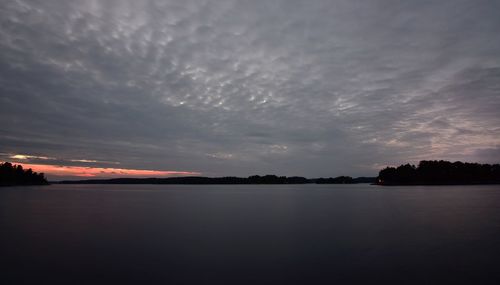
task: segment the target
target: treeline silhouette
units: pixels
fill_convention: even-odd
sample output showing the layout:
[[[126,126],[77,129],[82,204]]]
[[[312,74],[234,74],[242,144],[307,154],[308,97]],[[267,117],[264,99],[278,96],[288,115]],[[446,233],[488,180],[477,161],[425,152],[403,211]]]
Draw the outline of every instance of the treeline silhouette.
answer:
[[[492,165],[486,164],[456,162],[452,162],[440,160],[441,161],[421,161],[416,168],[414,165],[407,164],[396,167],[388,167],[380,171],[377,180],[377,184],[382,185],[446,185],[469,184],[500,184],[500,165],[496,164]]]
[[[32,172],[32,169],[25,169],[20,165],[14,165],[8,162],[0,163],[0,186],[30,185],[47,185],[49,184],[45,177],[43,173]]]
[[[58,182],[64,184],[305,184],[309,183],[326,184],[343,184],[366,183],[371,183],[375,182],[375,177],[366,177],[354,178],[347,176],[342,176],[335,178],[323,178],[309,179],[302,177],[295,176],[291,177],[271,175],[266,175],[262,176],[254,175],[246,178],[240,177],[180,177],[158,178],[126,178],[104,179],[89,180],[69,181],[64,181]]]
[[[312,184],[313,183],[320,184],[347,184],[366,183],[373,183],[377,180],[373,177],[363,177],[353,178],[349,176],[338,176],[340,177],[330,178],[323,178],[311,179]]]

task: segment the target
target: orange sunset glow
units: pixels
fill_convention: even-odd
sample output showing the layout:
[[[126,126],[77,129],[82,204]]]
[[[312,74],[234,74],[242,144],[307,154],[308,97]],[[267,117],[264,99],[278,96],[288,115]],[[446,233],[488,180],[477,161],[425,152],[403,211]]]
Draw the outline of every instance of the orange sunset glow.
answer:
[[[180,176],[184,176],[199,175],[199,172],[179,171],[144,170],[136,169],[111,168],[89,167],[73,166],[51,165],[20,163],[15,163],[23,166],[26,169],[30,168],[34,171],[44,173],[49,176],[65,176],[88,177],[137,177]]]

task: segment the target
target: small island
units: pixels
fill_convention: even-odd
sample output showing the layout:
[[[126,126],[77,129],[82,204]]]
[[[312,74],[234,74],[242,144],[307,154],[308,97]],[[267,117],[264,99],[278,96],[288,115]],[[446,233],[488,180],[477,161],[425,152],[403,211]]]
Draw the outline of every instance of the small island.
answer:
[[[15,165],[8,162],[0,163],[0,186],[6,186],[29,185],[47,185],[49,184],[43,173],[38,173],[31,170],[33,169],[25,169],[20,165]]]
[[[491,184],[500,184],[500,164],[485,164],[456,162],[452,162],[440,160],[436,161],[422,161],[416,166],[408,164],[402,165],[398,167],[388,167],[380,171],[376,184],[381,185],[468,185]]]

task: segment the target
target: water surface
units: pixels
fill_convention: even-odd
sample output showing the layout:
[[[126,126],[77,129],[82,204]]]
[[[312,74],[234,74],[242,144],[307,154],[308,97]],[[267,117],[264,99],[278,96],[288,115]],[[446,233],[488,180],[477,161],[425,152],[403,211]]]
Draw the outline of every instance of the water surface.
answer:
[[[334,284],[441,284],[445,283],[482,284],[500,284],[500,186],[383,187],[359,184],[354,185],[55,185],[40,187],[18,187],[0,188],[0,251],[2,284],[44,284],[48,282],[71,284]]]

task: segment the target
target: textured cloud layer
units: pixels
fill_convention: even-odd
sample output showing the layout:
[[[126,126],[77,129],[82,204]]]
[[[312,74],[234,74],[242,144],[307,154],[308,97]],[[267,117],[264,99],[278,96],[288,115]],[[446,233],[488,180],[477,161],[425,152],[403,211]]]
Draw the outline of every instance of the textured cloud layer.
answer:
[[[18,1],[2,1],[0,33],[0,150],[7,158],[20,153],[27,156],[24,160],[55,157],[75,165],[103,167],[102,162],[117,162],[122,168],[196,171],[208,175],[243,175],[261,173],[314,176],[373,175],[378,166],[422,159],[440,159],[499,162],[500,136],[500,34],[499,1],[493,1],[224,1]]]

